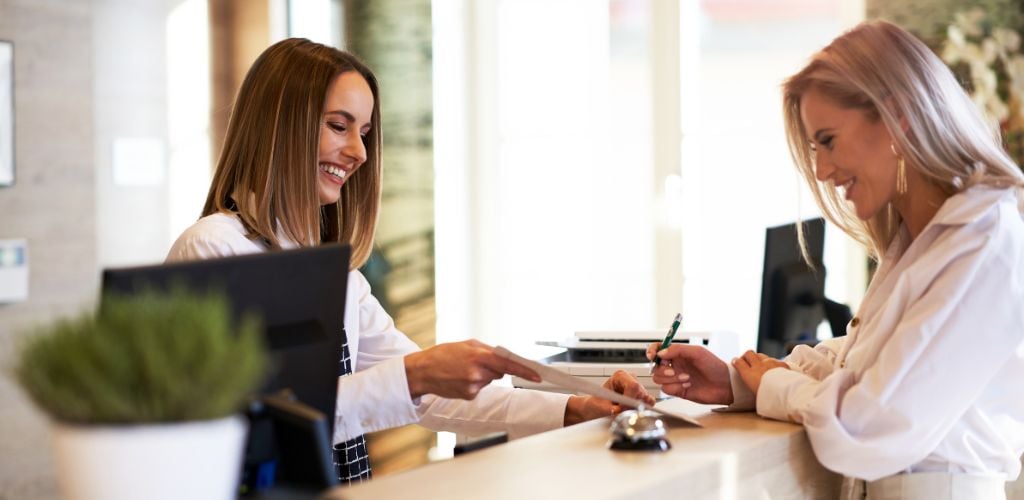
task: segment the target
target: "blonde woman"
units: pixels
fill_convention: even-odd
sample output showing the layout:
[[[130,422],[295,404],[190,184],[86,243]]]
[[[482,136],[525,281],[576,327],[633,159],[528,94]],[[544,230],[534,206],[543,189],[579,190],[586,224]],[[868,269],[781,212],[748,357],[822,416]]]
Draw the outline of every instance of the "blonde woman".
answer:
[[[728,365],[702,349],[676,345],[663,352],[654,378],[668,393],[699,401],[753,408],[764,417],[803,423],[820,463],[845,476],[843,498],[1004,498],[1004,482],[1018,477],[1024,445],[1024,224],[1021,213],[1022,173],[1000,147],[999,133],[989,128],[947,67],[920,41],[893,24],[877,21],[859,25],[814,55],[807,66],[784,83],[783,100],[789,147],[798,167],[829,220],[868,249],[880,264],[846,336],[795,350],[783,362],[749,351]]]
[[[334,422],[335,463],[341,482],[368,480],[371,475],[362,434],[416,422],[433,429],[475,434],[505,431],[513,438],[611,414],[619,409],[610,402],[594,398],[560,395],[487,385],[508,373],[540,381],[535,372],[497,356],[491,347],[473,340],[439,345],[422,351],[398,329],[374,297],[366,280],[358,270],[370,255],[381,196],[381,145],[380,100],[377,81],[372,72],[352,55],[302,39],[289,39],[269,47],[254,63],[241,86],[233,108],[223,148],[201,219],[177,238],[166,260],[200,259],[316,245],[325,242],[342,242],[352,245],[352,264],[344,316],[347,338],[342,361],[346,374],[339,380],[337,413]],[[607,381],[605,386],[652,403],[654,399],[633,379],[620,372]]]

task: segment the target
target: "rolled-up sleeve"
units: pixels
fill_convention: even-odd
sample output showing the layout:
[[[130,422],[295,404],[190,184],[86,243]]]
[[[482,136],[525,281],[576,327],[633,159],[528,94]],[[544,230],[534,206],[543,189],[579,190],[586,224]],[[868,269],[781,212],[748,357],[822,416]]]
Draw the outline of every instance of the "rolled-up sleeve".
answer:
[[[496,432],[507,432],[510,440],[562,427],[565,409],[569,395],[505,387],[492,384],[480,391],[476,398],[470,401],[447,399],[430,395],[424,396],[417,410],[421,417],[421,425],[436,430],[454,431],[471,436],[478,436]]]
[[[419,422],[419,416],[409,394],[403,358],[397,357],[378,364],[371,370],[360,371],[348,376],[339,378],[334,440],[335,443],[343,442],[363,434]]]
[[[728,409],[734,411],[754,410],[755,406],[755,396],[742,379],[738,371],[731,363],[727,363],[729,372],[731,389],[733,400]]]
[[[358,333],[355,374],[339,378],[334,443],[342,442],[365,433],[415,423],[437,431],[449,431],[474,436],[506,431],[512,439],[562,427],[568,395],[518,389],[491,384],[480,391],[474,400],[447,399],[433,395],[425,395],[415,400],[410,395],[403,357],[419,349],[412,341],[395,327],[394,322],[371,293],[370,287],[361,273],[354,271],[349,276],[350,283],[346,323],[350,331]]]
[[[809,376],[815,379],[821,379],[830,374],[839,348],[846,338],[842,337],[821,342],[813,348],[803,345],[797,346],[789,356],[784,360],[792,369],[802,373],[805,377]],[[761,406],[753,393],[742,380],[737,370],[729,362],[728,366],[733,400],[727,409],[736,411],[745,410],[752,410]],[[770,417],[782,420],[793,420],[793,418],[784,417],[777,413],[773,413]],[[771,370],[764,376],[777,371],[788,371],[786,370]],[[778,412],[777,408],[772,405],[772,412]],[[760,392],[756,397],[760,398]],[[762,379],[762,387],[764,383]]]
[[[369,284],[363,275],[353,270],[349,275],[345,324],[349,347],[355,358],[353,374],[340,377],[338,381],[334,439],[335,443],[343,442],[363,434],[419,422],[419,416],[409,391],[404,362],[405,355],[417,351],[418,347],[406,336],[396,328],[394,322],[372,294]]]
[[[903,307],[891,335],[877,355],[857,375],[849,369],[837,369],[821,380],[797,370],[773,369],[764,374],[757,396],[757,412],[766,417],[803,423],[817,456],[825,467],[845,475],[871,480],[901,471],[928,456],[1022,345],[1020,298],[1020,288],[993,285],[1019,278],[1018,264],[984,246],[984,238],[977,238],[944,261],[931,264],[942,267],[932,281],[914,284],[925,291]]]
[[[838,353],[848,338],[844,336],[821,341],[812,348],[806,345],[798,345],[784,361],[791,367],[798,370],[818,380],[822,380],[833,372]]]

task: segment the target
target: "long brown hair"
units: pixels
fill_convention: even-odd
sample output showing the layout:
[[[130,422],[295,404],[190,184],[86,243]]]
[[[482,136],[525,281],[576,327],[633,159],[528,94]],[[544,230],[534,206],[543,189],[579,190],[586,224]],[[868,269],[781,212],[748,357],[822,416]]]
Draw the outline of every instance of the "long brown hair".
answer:
[[[274,44],[261,54],[248,71],[235,100],[222,150],[203,211],[203,216],[235,210],[252,238],[265,240],[272,249],[280,249],[279,234],[305,247],[327,242],[342,242],[352,245],[352,268],[359,268],[367,259],[371,251],[381,197],[381,133],[379,86],[373,73],[353,55],[306,39],[292,38]],[[367,81],[374,99],[370,132],[365,136],[366,161],[343,185],[339,202],[320,207],[317,187],[319,140],[328,88],[338,75],[355,70]]]
[[[905,30],[884,21],[863,22],[814,55],[807,66],[787,80],[783,86],[783,107],[789,148],[798,169],[809,185],[824,215],[850,236],[862,243],[874,257],[879,258],[894,238],[902,219],[892,204],[867,221],[859,220],[850,204],[844,201],[832,183],[819,183],[815,177],[814,156],[804,129],[800,108],[801,99],[810,89],[815,89],[842,107],[862,110],[870,120],[884,122],[896,147],[906,158],[906,168],[915,170],[949,196],[974,185],[1014,188],[1020,201],[1023,175],[1001,146],[998,131],[989,126],[949,69],[926,45]],[[902,119],[909,126],[905,132],[900,125]]]

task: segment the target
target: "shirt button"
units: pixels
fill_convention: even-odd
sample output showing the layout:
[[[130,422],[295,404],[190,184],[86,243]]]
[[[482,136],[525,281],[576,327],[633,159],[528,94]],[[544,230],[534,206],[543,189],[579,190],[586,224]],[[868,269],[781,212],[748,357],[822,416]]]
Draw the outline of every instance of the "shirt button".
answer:
[[[850,323],[850,326],[854,328],[855,328],[859,325],[860,321],[859,317],[855,316],[856,317],[853,317]]]

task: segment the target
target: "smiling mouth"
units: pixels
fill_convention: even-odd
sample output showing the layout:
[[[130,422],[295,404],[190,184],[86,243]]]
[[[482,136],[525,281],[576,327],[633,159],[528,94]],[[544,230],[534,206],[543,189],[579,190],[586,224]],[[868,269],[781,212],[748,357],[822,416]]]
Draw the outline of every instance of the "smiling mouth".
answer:
[[[849,179],[841,184],[837,184],[836,187],[844,191],[844,195],[845,199],[850,200],[852,190],[856,183],[856,177]]]
[[[320,170],[330,175],[340,182],[340,181],[344,181],[347,175],[346,171],[340,168],[336,167],[332,165],[321,163],[319,166]]]

